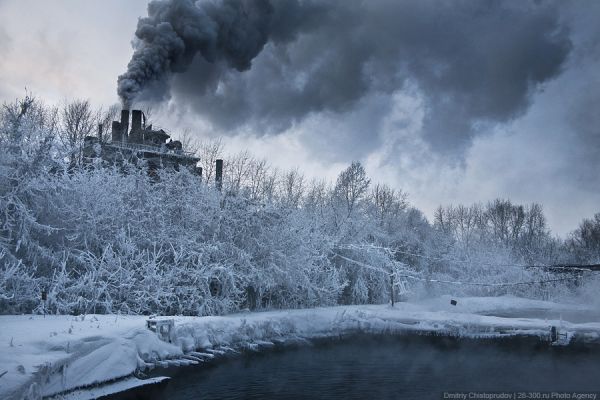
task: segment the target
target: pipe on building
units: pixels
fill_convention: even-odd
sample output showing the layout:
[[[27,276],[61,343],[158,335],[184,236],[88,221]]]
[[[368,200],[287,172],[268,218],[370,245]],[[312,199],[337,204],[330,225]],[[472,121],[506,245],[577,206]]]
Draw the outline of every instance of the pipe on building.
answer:
[[[132,110],[131,117],[131,133],[135,133],[141,131],[142,127],[142,111],[140,110]]]
[[[127,142],[128,135],[129,121],[129,110],[122,110],[121,113],[121,124],[122,136],[121,138],[123,142]]]
[[[116,142],[114,143],[121,141],[121,126],[120,122],[116,121],[112,121],[112,142]]]

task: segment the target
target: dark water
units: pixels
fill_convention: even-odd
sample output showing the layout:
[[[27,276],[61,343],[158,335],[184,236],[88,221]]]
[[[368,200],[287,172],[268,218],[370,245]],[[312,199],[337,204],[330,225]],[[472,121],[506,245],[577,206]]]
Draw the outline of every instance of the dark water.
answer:
[[[554,391],[578,392],[587,391],[600,392],[600,350],[580,347],[556,348],[536,340],[523,339],[506,341],[468,341],[451,338],[412,336],[394,337],[370,336],[317,344],[313,346],[282,349],[225,360],[200,368],[181,369],[166,387],[162,398],[171,400],[190,399],[430,399],[442,399],[444,392],[469,391],[547,392]]]

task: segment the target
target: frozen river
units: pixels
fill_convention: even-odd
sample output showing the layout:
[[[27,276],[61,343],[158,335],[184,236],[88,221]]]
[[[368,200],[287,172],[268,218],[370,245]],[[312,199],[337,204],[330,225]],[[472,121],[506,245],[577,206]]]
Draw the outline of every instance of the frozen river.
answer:
[[[377,336],[359,337],[309,346],[254,354],[218,363],[208,368],[191,368],[180,371],[166,387],[164,398],[176,400],[191,399],[279,399],[283,398],[366,399],[444,399],[444,393],[469,392],[508,392],[513,394],[539,392],[600,392],[600,350],[577,347],[552,347],[545,343],[529,339],[480,341],[410,335],[398,337]]]

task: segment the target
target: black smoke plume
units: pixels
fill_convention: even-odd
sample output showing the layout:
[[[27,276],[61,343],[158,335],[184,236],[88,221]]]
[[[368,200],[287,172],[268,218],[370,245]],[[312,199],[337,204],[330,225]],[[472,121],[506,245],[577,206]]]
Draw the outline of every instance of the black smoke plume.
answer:
[[[224,62],[231,68],[241,72],[250,68],[252,60],[259,54],[269,39],[278,41],[292,38],[295,30],[301,28],[302,22],[291,16],[285,16],[292,25],[283,28],[280,24],[283,15],[277,15],[274,6],[267,0],[234,0],[212,1],[172,0],[154,0],[148,4],[148,17],[139,19],[134,46],[135,50],[126,73],[118,77],[118,92],[124,104],[130,104],[147,85],[165,80],[173,73],[185,72],[198,54],[208,63]],[[299,4],[291,1],[284,6],[291,11]],[[316,10],[317,6],[307,7]]]
[[[341,113],[351,109],[370,93],[389,95],[410,85],[419,89],[426,108],[422,135],[433,148],[442,151],[463,148],[481,128],[517,117],[527,109],[532,94],[540,85],[559,74],[571,48],[568,30],[563,26],[553,3],[541,2],[460,1],[336,0],[219,0],[203,1],[181,0],[153,0],[148,7],[148,16],[139,20],[134,43],[134,53],[127,70],[118,80],[118,92],[126,105],[137,99],[155,102],[170,98],[178,108],[198,115],[225,131],[248,127],[264,133],[277,133],[315,113]],[[371,140],[372,132],[363,132],[363,141]]]

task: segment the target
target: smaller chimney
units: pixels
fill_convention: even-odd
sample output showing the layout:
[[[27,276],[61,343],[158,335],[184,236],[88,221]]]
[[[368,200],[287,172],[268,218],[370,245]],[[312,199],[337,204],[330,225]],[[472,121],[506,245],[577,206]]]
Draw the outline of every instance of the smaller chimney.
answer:
[[[127,142],[128,131],[129,125],[129,110],[122,110],[121,113],[121,123],[122,136],[121,138],[123,142]]]
[[[116,121],[112,121],[112,142],[116,143],[121,141],[121,126],[120,122]]]
[[[215,182],[217,190],[221,191],[222,189],[222,185],[223,165],[223,161],[222,159],[218,159],[217,158],[216,163]]]
[[[140,110],[133,110],[132,112],[132,116],[131,120],[132,124],[131,129],[131,133],[135,133],[141,130],[142,128],[142,111]]]
[[[99,123],[101,124],[98,124],[98,139],[101,143],[103,139],[103,124]]]

